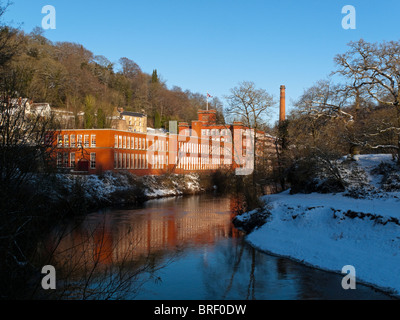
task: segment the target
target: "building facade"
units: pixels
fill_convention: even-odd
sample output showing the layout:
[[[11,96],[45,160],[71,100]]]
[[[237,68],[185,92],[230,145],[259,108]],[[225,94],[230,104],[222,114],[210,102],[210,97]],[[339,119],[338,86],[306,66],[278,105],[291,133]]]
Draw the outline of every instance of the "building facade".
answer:
[[[254,155],[263,152],[274,152],[275,138],[267,135],[260,131],[255,133],[240,122],[235,122],[231,125],[216,124],[216,110],[199,110],[197,119],[190,124],[183,122],[179,123],[177,133],[162,133],[136,132],[129,130],[107,129],[78,129],[62,130],[57,134],[56,159],[56,164],[58,168],[74,172],[86,172],[90,174],[96,174],[110,170],[114,171],[127,170],[137,175],[160,175],[168,172],[175,173],[185,173],[216,170],[221,168],[237,170],[237,174],[250,174],[254,167]],[[257,135],[258,149],[254,150],[254,135]]]
[[[143,133],[147,133],[147,115],[143,113],[134,112],[119,110],[119,115],[117,119],[112,119],[112,128],[118,130],[134,132]]]

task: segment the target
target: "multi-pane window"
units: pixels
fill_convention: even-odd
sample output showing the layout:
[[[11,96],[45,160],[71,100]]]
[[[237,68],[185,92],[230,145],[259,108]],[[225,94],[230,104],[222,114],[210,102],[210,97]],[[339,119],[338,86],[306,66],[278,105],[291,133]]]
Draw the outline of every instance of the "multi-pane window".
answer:
[[[118,137],[116,134],[114,137],[114,148],[118,148]]]
[[[62,135],[58,135],[57,142],[58,147],[61,148],[63,144]]]
[[[127,149],[130,149],[130,139],[131,138],[127,137]]]
[[[118,162],[118,168],[122,168],[122,153],[119,153]]]
[[[69,147],[69,135],[64,135],[64,147]]]
[[[82,135],[77,135],[77,147],[80,148],[82,147]]]
[[[60,167],[58,168],[62,167],[62,154],[63,153],[59,152],[57,154],[57,167]]]
[[[96,167],[96,153],[90,153],[90,167],[91,169],[95,169]]]
[[[117,169],[118,167],[118,154],[116,151],[114,154],[114,168]]]
[[[125,150],[126,146],[126,136],[124,136],[123,139],[123,147]]]
[[[71,135],[70,140],[70,146],[73,148],[75,148],[76,144],[75,135]]]
[[[122,136],[119,136],[119,147],[121,150],[122,146]]]
[[[70,153],[70,166],[71,168],[75,168],[75,153],[73,152],[74,153]]]
[[[67,153],[63,153],[63,166],[64,168],[68,168],[69,162],[69,154]]]
[[[84,135],[84,146],[85,148],[89,148],[89,135]]]
[[[91,147],[96,147],[96,135],[91,135]]]

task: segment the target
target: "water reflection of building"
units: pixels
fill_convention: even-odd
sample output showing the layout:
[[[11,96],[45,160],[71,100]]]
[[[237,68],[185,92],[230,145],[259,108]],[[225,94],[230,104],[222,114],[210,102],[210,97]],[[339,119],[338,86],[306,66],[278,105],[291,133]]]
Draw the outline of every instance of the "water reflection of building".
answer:
[[[131,211],[117,211],[103,215],[95,214],[90,216],[79,228],[72,231],[61,240],[55,251],[57,261],[69,260],[73,265],[75,259],[77,264],[85,261],[85,267],[89,262],[107,265],[135,260],[152,255],[163,255],[190,247],[202,246],[206,244],[212,245],[219,238],[238,237],[239,233],[233,226],[231,221],[232,217],[230,210],[231,203],[229,199],[214,199],[200,205],[198,196],[185,199],[181,199],[181,204],[176,205],[175,200],[165,201],[159,201],[162,207],[157,208],[157,200],[148,208]]]

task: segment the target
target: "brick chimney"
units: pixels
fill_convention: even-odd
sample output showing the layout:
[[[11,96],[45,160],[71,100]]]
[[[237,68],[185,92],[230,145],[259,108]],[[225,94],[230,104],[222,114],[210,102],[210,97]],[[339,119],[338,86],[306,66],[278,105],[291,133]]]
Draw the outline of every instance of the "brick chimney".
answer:
[[[285,120],[285,87],[286,86],[282,85],[280,87],[280,108],[279,121],[281,122]]]

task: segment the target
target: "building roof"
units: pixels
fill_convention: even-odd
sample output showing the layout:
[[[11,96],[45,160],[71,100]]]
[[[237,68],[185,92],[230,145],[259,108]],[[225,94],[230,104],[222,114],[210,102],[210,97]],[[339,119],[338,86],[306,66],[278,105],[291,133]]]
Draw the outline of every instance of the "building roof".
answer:
[[[141,117],[146,117],[146,115],[142,113],[134,112],[126,111],[122,111],[124,112],[119,113],[123,116]]]

